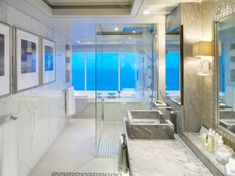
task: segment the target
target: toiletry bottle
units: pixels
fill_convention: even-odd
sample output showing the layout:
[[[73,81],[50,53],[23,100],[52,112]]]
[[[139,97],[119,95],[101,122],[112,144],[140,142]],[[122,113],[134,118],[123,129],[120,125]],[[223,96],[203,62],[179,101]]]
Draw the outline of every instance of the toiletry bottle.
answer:
[[[208,134],[204,133],[202,135],[202,144],[205,148],[205,146],[207,143],[207,135]]]
[[[214,150],[217,150],[218,145],[219,135],[220,134],[216,133],[214,139]]]
[[[213,149],[214,151],[215,146],[215,142],[216,144],[215,139],[216,133],[213,129],[212,133],[212,137]]]
[[[208,136],[207,145],[208,143],[207,148],[208,152],[213,152],[213,147],[212,140],[211,136]]]
[[[208,138],[208,148],[211,148],[209,149],[211,153],[214,149],[214,135],[215,131],[214,133],[212,129],[209,129]],[[210,143],[209,141],[210,138]]]
[[[221,135],[219,135],[217,142],[217,146],[216,150],[220,150],[224,145],[223,139]]]
[[[208,138],[212,136],[212,129],[209,129],[208,136]]]
[[[223,138],[220,134],[219,137],[218,142],[218,146],[225,144],[224,143]]]

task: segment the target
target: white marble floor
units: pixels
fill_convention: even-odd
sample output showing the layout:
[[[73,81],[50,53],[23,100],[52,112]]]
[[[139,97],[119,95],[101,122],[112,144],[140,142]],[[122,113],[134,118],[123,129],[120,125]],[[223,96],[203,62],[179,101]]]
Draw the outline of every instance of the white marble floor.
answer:
[[[95,172],[102,173],[100,172],[111,173],[117,172],[117,162],[118,164],[117,158],[95,158],[95,119],[78,119],[76,120],[72,120],[68,127],[66,127],[61,136],[57,139],[53,145],[39,163],[30,176],[50,176],[52,172],[86,172],[93,173]]]

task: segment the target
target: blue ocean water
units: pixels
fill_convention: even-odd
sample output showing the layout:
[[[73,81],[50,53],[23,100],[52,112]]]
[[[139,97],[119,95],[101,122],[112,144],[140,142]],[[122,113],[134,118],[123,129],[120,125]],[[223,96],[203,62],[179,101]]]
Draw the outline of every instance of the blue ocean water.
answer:
[[[85,76],[84,71],[85,70],[84,67],[85,62],[84,61],[85,54],[83,53],[73,53],[72,56],[72,83],[74,87],[75,90],[85,90],[85,83],[84,85],[85,81],[84,76]]]
[[[179,52],[168,52],[166,55],[166,90],[169,91],[175,91],[180,90],[180,56]]]
[[[85,56],[86,58],[86,80],[87,90],[101,90],[108,91],[106,90],[117,91],[118,89],[118,57],[120,57],[120,89],[122,90],[126,88],[136,88],[136,75],[137,73],[136,64],[139,60],[139,55],[134,53],[97,53],[97,55],[94,53],[73,53],[72,56],[73,57],[72,62],[72,82],[75,90],[85,90]]]
[[[138,66],[141,60],[141,56],[135,53],[97,53],[97,55],[94,53],[73,53],[72,68],[72,82],[75,90],[85,90],[85,56],[86,58],[86,74],[87,90],[92,90],[117,91],[118,89],[118,57],[120,57],[120,89],[136,88],[136,83],[138,80]],[[166,54],[166,90],[180,90],[180,57],[179,53],[175,52],[171,52]]]
[[[220,84],[219,82],[220,87],[219,85],[220,92],[223,92],[224,94],[225,90],[225,55],[223,47],[222,50],[221,56],[219,60],[219,68],[220,66],[219,70],[219,74],[220,74],[219,78]]]

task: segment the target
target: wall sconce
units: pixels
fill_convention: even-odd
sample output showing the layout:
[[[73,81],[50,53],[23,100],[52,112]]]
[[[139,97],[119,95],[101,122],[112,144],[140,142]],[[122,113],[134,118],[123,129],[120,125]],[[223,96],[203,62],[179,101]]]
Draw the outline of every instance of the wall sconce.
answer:
[[[199,57],[200,59],[198,75],[203,76],[209,76],[211,74],[211,70],[213,51],[213,47],[212,42],[208,41],[200,41],[198,42],[193,44],[193,57]]]

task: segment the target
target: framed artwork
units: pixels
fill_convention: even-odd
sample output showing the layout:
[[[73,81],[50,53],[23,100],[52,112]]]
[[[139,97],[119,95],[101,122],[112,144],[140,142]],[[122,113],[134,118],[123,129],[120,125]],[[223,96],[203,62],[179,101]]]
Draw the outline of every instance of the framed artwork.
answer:
[[[43,39],[42,42],[42,84],[45,84],[53,82],[56,80],[56,64],[55,45],[56,47],[55,42],[45,39]]]
[[[0,23],[0,97],[3,96],[10,94],[11,90],[10,92],[10,26],[2,23]]]
[[[39,86],[40,79],[39,68],[39,37],[36,35],[16,28],[15,31],[15,39],[16,37],[15,49],[14,66],[15,66],[14,70],[16,73],[14,74],[15,78],[14,82],[16,82],[15,89],[14,87],[14,92],[17,92],[25,90]]]

